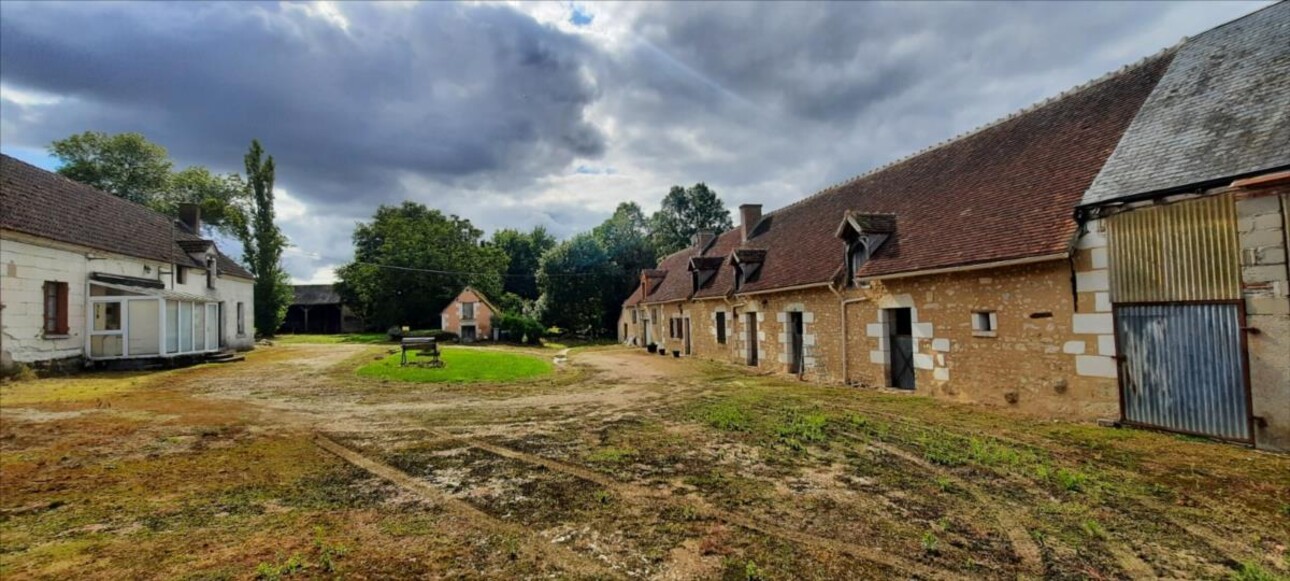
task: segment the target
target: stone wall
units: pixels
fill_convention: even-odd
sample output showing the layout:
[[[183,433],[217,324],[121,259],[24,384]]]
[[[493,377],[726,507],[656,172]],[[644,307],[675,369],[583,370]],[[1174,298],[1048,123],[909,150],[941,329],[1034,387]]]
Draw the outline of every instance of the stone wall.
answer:
[[[1238,192],[1236,204],[1238,236],[1241,253],[1242,289],[1246,312],[1246,327],[1257,330],[1246,334],[1250,384],[1256,443],[1261,448],[1290,450],[1290,277],[1287,270],[1286,234],[1290,227],[1285,209],[1290,206],[1290,188]]]

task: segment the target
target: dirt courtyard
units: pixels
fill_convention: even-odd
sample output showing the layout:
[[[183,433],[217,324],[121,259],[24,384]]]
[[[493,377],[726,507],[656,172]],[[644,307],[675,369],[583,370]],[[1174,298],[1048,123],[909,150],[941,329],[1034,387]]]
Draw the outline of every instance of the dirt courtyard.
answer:
[[[385,354],[387,346],[294,343],[256,350],[245,362],[152,373],[105,373],[13,383],[0,387],[0,576],[6,579],[57,578],[277,579],[318,577],[771,579],[952,578],[1286,578],[1290,571],[1290,457],[1175,435],[1025,418],[1008,412],[890,393],[815,385],[750,374],[736,366],[661,357],[619,347],[575,348],[550,376],[509,384],[419,384],[358,377],[354,369]],[[556,359],[556,350],[531,349],[532,354]]]

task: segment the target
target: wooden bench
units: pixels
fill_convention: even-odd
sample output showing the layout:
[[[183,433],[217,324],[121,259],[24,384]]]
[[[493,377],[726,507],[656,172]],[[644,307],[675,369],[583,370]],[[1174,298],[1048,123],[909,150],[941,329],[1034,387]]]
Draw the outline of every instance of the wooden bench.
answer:
[[[403,337],[401,341],[402,354],[401,355],[401,366],[408,366],[408,351],[414,351],[419,352],[422,356],[428,355],[430,360],[424,364],[435,368],[443,366],[436,340],[431,337]]]

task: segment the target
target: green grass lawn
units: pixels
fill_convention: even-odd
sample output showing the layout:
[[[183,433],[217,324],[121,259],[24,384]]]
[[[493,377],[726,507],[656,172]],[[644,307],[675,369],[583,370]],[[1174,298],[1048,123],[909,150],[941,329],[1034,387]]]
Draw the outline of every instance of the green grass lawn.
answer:
[[[272,340],[280,344],[340,344],[344,343],[357,344],[374,344],[388,342],[388,336],[383,333],[364,333],[360,334],[289,334],[275,336]]]
[[[414,382],[495,383],[516,381],[550,374],[554,367],[550,361],[534,356],[500,350],[465,347],[441,347],[443,367],[439,368],[411,366],[400,367],[401,354],[397,353],[359,368],[357,372],[359,376]],[[409,363],[419,359],[416,353],[409,353]]]

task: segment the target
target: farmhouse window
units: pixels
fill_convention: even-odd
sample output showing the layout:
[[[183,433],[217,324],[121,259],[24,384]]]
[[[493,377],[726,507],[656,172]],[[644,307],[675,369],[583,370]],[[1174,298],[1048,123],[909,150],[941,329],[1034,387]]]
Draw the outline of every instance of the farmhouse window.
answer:
[[[475,303],[471,302],[462,302],[462,314],[463,320],[473,320],[475,317]]]
[[[175,280],[176,284],[186,284],[186,277],[187,269],[184,267],[176,264],[175,269]]]
[[[236,316],[237,334],[241,336],[245,335],[245,302],[238,302],[236,305]]]
[[[638,322],[638,313],[636,310],[632,310],[631,313],[631,323],[633,324],[637,324]]]
[[[977,311],[972,313],[972,327],[974,336],[983,337],[993,337],[997,335],[997,317],[995,311]]]
[[[52,335],[64,335],[68,333],[68,286],[66,282],[46,281],[43,288],[44,302],[44,333]]]
[[[847,285],[853,287],[856,283],[855,278],[861,267],[867,259],[868,255],[867,245],[862,239],[851,243],[848,247],[847,258]]]
[[[718,344],[726,344],[726,313],[723,311],[719,311],[715,313],[716,319],[716,336]]]

